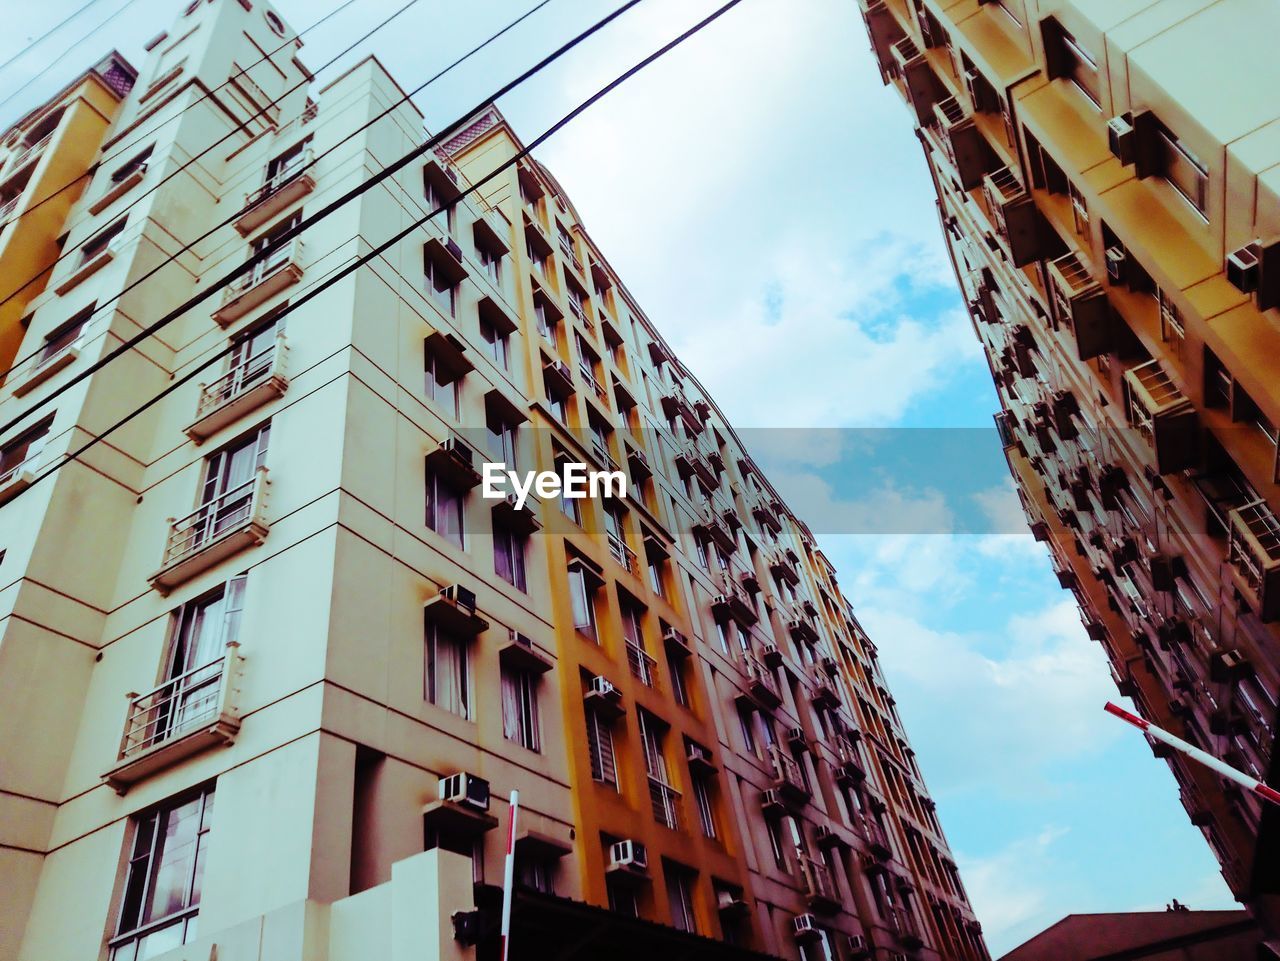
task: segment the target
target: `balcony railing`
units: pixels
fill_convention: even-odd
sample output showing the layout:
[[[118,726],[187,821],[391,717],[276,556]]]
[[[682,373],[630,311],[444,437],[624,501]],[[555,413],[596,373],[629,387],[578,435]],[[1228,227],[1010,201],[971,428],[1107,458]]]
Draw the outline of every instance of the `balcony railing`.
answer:
[[[572,241],[568,238],[561,236],[559,239],[559,246],[562,253],[569,261],[580,275],[583,274],[583,265],[573,249]]]
[[[769,757],[774,771],[775,787],[786,794],[789,800],[802,802],[808,799],[810,791],[806,783],[799,763],[776,743],[768,746]]]
[[[637,573],[637,561],[635,552],[630,548],[620,536],[612,532],[607,532],[607,539],[610,553],[616,561],[626,568],[629,573]]]
[[[596,376],[591,364],[584,362],[580,362],[579,367],[579,372],[586,384],[598,398],[603,402],[607,402],[607,390]]]
[[[253,268],[237,278],[223,290],[222,305],[214,313],[214,320],[224,326],[294,283],[302,276],[302,256],[304,247],[301,238],[296,237],[254,264]]]
[[[284,334],[280,332],[273,341],[257,353],[238,363],[226,373],[201,389],[198,401],[195,420],[186,432],[198,441],[209,436],[222,427],[236,420],[246,412],[283,393],[288,383],[285,371],[288,349]]]
[[[180,583],[250,545],[263,542],[268,532],[265,511],[269,483],[267,469],[260,466],[251,479],[210,500],[185,517],[171,521],[160,568],[150,579],[153,586],[163,590]]]
[[[811,907],[820,913],[828,913],[838,910],[840,903],[838,893],[828,868],[823,862],[801,851],[797,851],[797,857],[805,887],[805,893]]]
[[[8,221],[11,216],[16,210],[21,197],[19,193],[8,200],[0,203],[0,226]]]
[[[628,664],[632,675],[636,677],[646,686],[652,688],[656,687],[656,660],[638,644],[628,639],[626,646]]]
[[[652,808],[655,819],[658,823],[672,830],[679,830],[682,822],[681,801],[681,795],[669,785],[651,775],[648,779]]]
[[[777,707],[781,702],[781,696],[778,690],[776,679],[766,665],[753,654],[746,654],[744,660],[750,694],[758,702],[768,708]]]
[[[50,132],[36,142],[27,146],[15,156],[6,171],[6,176],[19,170],[42,153],[52,138],[54,132]]]
[[[1280,520],[1263,499],[1256,499],[1232,510],[1228,513],[1229,523],[1228,562],[1232,566],[1238,587],[1249,597],[1261,618],[1266,621],[1280,619]]]
[[[232,742],[240,725],[236,695],[241,660],[236,641],[227,644],[224,656],[186,672],[141,695],[131,695],[117,763],[105,776],[107,782],[120,791],[153,772],[210,746]]]
[[[316,185],[312,169],[314,155],[312,149],[306,149],[292,158],[288,164],[275,171],[259,188],[246,194],[243,210],[236,223],[237,230],[243,235],[247,235],[279,213],[311,192]]]
[[[1170,473],[1193,466],[1197,451],[1197,420],[1193,405],[1180,391],[1157,361],[1153,360],[1126,371],[1124,375],[1125,404],[1128,421],[1155,451],[1160,473]]]
[[[892,853],[886,830],[875,817],[868,813],[863,813],[860,818],[858,827],[860,832],[869,845],[874,855],[882,859],[887,859]]]

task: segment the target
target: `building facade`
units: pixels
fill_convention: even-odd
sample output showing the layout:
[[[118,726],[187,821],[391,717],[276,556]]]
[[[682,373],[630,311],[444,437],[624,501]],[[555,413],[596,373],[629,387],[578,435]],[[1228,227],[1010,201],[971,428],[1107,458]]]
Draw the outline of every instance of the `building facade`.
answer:
[[[1280,72],[1268,46],[1280,29],[1280,8],[1262,1],[974,0],[881,0],[860,5],[882,77],[907,100],[936,187],[946,242],[1002,402],[997,423],[1033,534],[1049,544],[1062,586],[1075,592],[1088,634],[1106,649],[1118,690],[1133,699],[1144,716],[1270,784],[1278,780],[1272,756],[1279,660],[1280,538],[1276,424],[1280,424],[1280,243],[1280,101],[1273,95]],[[1276,929],[1273,897],[1279,889],[1275,809],[1154,744],[1175,774],[1184,806],[1216,854],[1230,889]]]
[[[0,300],[0,366],[12,366],[24,333],[29,303],[44,290],[52,266],[59,256],[61,233],[70,209],[83,192],[103,138],[123,98],[133,86],[137,70],[115,52],[70,82],[56,95],[12,124],[0,137]]]
[[[103,146],[107,156],[145,157],[140,177],[103,162],[65,223],[65,254],[31,309],[22,349],[61,357],[64,325],[78,321],[77,352],[46,377],[18,365],[4,381],[0,417],[25,418],[2,438],[0,710],[25,736],[0,739],[2,958],[209,959],[485,958],[493,955],[493,908],[501,893],[508,791],[519,790],[513,957],[648,957],[985,960],[981,935],[870,641],[809,530],[791,513],[592,242],[559,184],[530,157],[496,108],[483,111],[419,158],[285,240],[287,230],[425,143],[422,116],[372,57],[315,91],[288,24],[257,0],[194,1],[158,39]],[[573,463],[626,474],[626,496],[517,502],[483,496],[482,464],[554,471]],[[93,362],[193,297],[204,298],[97,371]],[[374,258],[361,257],[436,209],[440,213]]]

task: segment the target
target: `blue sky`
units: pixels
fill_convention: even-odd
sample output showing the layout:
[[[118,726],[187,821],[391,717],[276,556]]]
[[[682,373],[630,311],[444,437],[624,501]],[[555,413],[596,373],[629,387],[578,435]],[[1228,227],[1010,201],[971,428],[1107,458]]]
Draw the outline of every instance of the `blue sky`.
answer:
[[[996,399],[945,259],[928,176],[904,106],[880,84],[853,0],[747,0],[726,18],[616,93],[548,143],[540,155],[568,189],[589,230],[641,303],[767,465],[769,475],[814,527],[877,645],[973,901],[996,957],[1069,912],[1159,908],[1173,896],[1198,909],[1232,905],[1206,845],[1184,816],[1173,778],[1139,738],[1103,716],[1100,705],[1115,694],[1100,649],[1086,639],[1068,595],[1059,589],[1043,549],[1022,532],[991,421]],[[500,106],[528,140],[598,86],[712,8],[705,0],[650,0]],[[372,50],[408,89],[534,2],[479,0],[464,6],[421,2],[326,75]],[[518,31],[420,97],[429,124],[442,125],[607,8],[601,0],[554,0]],[[125,15],[101,29],[0,117],[5,122],[113,44],[141,63],[141,44],[173,19],[178,0],[134,0]],[[314,68],[402,1],[362,0],[308,39],[301,57]],[[121,5],[102,0],[87,17],[0,75],[0,89],[9,89]],[[9,38],[35,37],[81,1],[51,0],[8,10]],[[297,28],[339,3],[280,0],[277,5]],[[937,440],[952,459],[920,458]],[[0,43],[0,61],[16,51],[16,39]]]

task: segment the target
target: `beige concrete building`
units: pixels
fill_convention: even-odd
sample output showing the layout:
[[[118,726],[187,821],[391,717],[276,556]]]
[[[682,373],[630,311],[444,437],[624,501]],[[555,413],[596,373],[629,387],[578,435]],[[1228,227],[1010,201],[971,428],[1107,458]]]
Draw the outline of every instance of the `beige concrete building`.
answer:
[[[559,184],[537,163],[524,159],[471,195],[461,194],[517,152],[521,141],[493,108],[435,149],[282,244],[280,233],[423,143],[423,118],[373,58],[314,91],[289,27],[257,0],[193,2],[158,39],[104,146],[144,141],[147,167],[126,189],[103,164],[66,222],[65,255],[32,310],[22,349],[28,353],[82,316],[75,354],[47,377],[15,369],[0,396],[0,417],[29,416],[0,440],[6,470],[0,492],[0,713],[20,735],[0,738],[0,959],[268,959],[491,958],[509,792],[519,789],[514,958],[615,957],[985,960],[982,938],[870,641],[807,528],[784,506],[718,411],[596,249]],[[488,462],[552,470],[566,463],[626,472],[627,496],[518,505],[482,496],[480,466]],[[250,271],[81,382],[72,381],[116,345],[252,258]],[[441,204],[449,210],[322,291],[343,268]],[[71,462],[65,457],[170,387],[162,398]]]
[[[1270,784],[1278,783],[1272,752],[1280,674],[1280,485],[1276,426],[1280,421],[1280,64],[1272,48],[1280,31],[1280,7],[1265,0],[993,0],[880,0],[860,4],[880,69],[907,101],[934,179],[946,238],[1003,406],[998,423],[1033,533],[1050,544],[1062,585],[1076,594],[1089,635],[1105,646],[1119,691],[1133,698],[1144,716]],[[1155,744],[1174,772],[1183,803],[1216,855],[1231,891],[1277,929],[1273,899],[1280,890],[1278,811]]]

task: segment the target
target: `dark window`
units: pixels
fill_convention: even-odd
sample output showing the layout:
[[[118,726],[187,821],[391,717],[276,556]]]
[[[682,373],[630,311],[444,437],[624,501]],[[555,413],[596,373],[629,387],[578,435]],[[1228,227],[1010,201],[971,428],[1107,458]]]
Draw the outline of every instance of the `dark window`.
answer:
[[[437,472],[428,467],[426,473],[426,526],[460,548],[464,546],[464,517],[465,495]]]
[[[125,229],[127,222],[127,217],[121,217],[86,241],[81,247],[80,264],[87,263],[106,251],[111,242]]]

